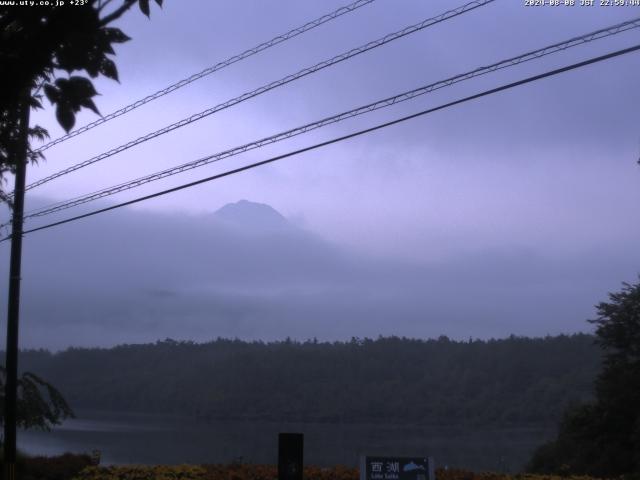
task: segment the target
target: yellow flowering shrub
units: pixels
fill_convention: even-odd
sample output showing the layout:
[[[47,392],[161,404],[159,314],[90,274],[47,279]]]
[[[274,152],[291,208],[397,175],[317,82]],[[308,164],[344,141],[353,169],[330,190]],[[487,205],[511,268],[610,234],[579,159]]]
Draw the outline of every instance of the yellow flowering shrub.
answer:
[[[269,465],[230,464],[232,465],[213,464],[200,466],[183,465],[179,466],[112,466],[102,467],[94,466],[85,468],[73,480],[277,480],[277,466]],[[538,475],[524,474],[512,475],[488,472],[478,473],[457,469],[437,469],[436,474],[436,480],[597,480],[590,477]],[[325,468],[308,466],[304,468],[304,480],[359,480],[359,469],[340,466]]]
[[[231,465],[215,464],[202,466],[207,470],[206,480],[277,480],[277,465],[260,465],[238,464]],[[341,466],[336,466],[328,468],[324,468],[315,466],[305,466],[303,476],[305,480],[359,480],[359,472],[357,468],[353,468]]]
[[[204,465],[207,480],[273,480],[277,479],[277,466],[271,465],[259,465],[237,464],[226,465],[224,464],[212,464],[210,465]]]
[[[507,474],[488,472],[477,473],[465,470],[457,469],[436,469],[436,480],[598,480],[591,477],[583,476],[563,476],[545,475],[523,474],[517,474],[513,475]]]
[[[186,465],[172,466],[164,466],[160,465],[152,466],[94,466],[85,468],[73,480],[205,480],[206,470],[199,466]]]

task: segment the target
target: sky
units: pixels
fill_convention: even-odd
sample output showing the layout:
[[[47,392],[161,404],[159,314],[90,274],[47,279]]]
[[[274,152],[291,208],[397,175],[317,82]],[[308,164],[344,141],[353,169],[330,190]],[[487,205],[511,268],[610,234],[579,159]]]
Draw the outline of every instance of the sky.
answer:
[[[490,96],[246,172],[87,219],[28,235],[25,239],[21,346],[54,348],[151,341],[167,337],[206,341],[221,335],[250,339],[307,338],[336,339],[394,334],[421,337],[447,335],[461,339],[590,331],[595,305],[626,282],[637,282],[640,266],[638,206],[640,202],[639,53],[634,53]],[[521,0],[497,0],[488,5],[383,46],[259,96],[33,190],[27,195],[27,210],[77,196],[207,155],[638,16],[640,7],[528,6]],[[154,5],[150,20],[133,10],[117,24],[133,40],[116,48],[120,82],[97,80],[97,107],[105,114],[344,5],[346,1],[166,1],[161,10]],[[451,0],[377,0],[371,4],[227,68],[45,152],[47,159],[28,171],[31,182],[299,70],[465,3]],[[321,142],[529,76],[640,43],[640,28],[446,88],[412,100],[142,187],[94,204],[28,223],[29,228],[113,202],[120,202]],[[32,115],[32,121],[48,128],[52,139],[64,134],[49,107]],[[230,223],[244,225],[229,227],[216,212],[228,204],[240,205]],[[92,111],[79,114],[77,126],[96,119]],[[0,244],[2,265],[8,265],[8,244]],[[282,215],[275,231],[268,222]]]

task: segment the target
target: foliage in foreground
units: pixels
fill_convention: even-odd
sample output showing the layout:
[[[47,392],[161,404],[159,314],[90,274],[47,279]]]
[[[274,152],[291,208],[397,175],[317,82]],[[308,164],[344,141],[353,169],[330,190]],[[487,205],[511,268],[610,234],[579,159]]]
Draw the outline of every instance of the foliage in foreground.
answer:
[[[449,469],[451,470],[438,469],[436,472],[436,480],[593,480],[595,477],[581,476],[562,476],[552,475],[530,474],[509,474],[490,472],[485,472],[477,473],[460,469]]]
[[[115,55],[114,46],[129,40],[128,35],[110,25],[137,4],[145,15],[150,16],[149,0],[122,0],[118,2],[94,0],[87,0],[70,7],[55,8],[47,2],[47,6],[35,4],[19,8],[6,2],[0,2],[0,67],[3,83],[0,89],[0,199],[12,206],[12,198],[3,190],[5,173],[15,173],[15,161],[22,149],[23,114],[25,107],[29,109],[41,109],[43,93],[56,108],[56,119],[67,132],[75,126],[76,114],[83,108],[99,113],[93,99],[98,94],[89,78],[71,73],[86,72],[91,79],[101,76],[118,81],[117,68],[111,56]],[[28,137],[43,140],[49,136],[47,130],[37,125],[32,127],[26,125]],[[27,157],[32,163],[44,158],[41,153],[27,145]],[[162,0],[154,0],[158,5],[162,6]]]
[[[119,466],[95,466],[95,459],[88,455],[67,454],[54,457],[20,457],[18,464],[18,472],[20,480],[277,480],[277,465],[228,464],[194,465],[164,465],[142,466],[137,465]],[[487,472],[478,473],[459,469],[436,469],[436,480],[593,480],[593,477],[579,476],[560,476],[527,474],[515,475]],[[359,469],[341,466],[326,468],[314,466],[307,466],[304,470],[304,480],[359,480]],[[0,480],[4,478],[0,468]]]
[[[81,471],[75,478],[75,480],[180,480],[197,480],[204,479],[206,474],[205,469],[199,466],[186,465],[174,466],[155,465],[153,466],[114,466],[100,467],[96,466],[88,467]]]
[[[613,477],[632,474],[640,477],[640,283],[635,285],[625,284],[620,292],[610,294],[610,301],[601,303],[597,306],[598,318],[590,322],[597,325],[596,334],[598,342],[604,352],[602,371],[597,377],[595,402],[568,409],[561,423],[557,439],[539,448],[535,453],[530,464],[530,470],[540,473],[586,474],[603,477]]]
[[[32,373],[26,372],[18,379],[17,390],[17,414],[16,418],[17,426],[24,429],[34,428],[48,431],[53,425],[59,425],[63,419],[74,417],[74,413],[60,392],[49,383]],[[6,370],[4,366],[0,366],[0,425],[3,425],[3,414],[5,406],[5,399],[4,395],[5,389]]]
[[[273,480],[277,479],[277,467],[273,465],[221,465],[205,465],[201,467],[185,465],[179,466],[125,466],[89,467],[83,470],[74,480],[154,480],[158,479],[191,480]],[[470,471],[455,469],[448,470],[438,469],[436,473],[436,480],[591,480],[592,477],[577,476],[573,477],[525,474],[521,475],[512,475],[486,472],[482,473],[475,473]],[[304,470],[304,479],[309,480],[359,480],[359,469],[341,466],[322,468],[308,465]]]
[[[86,468],[74,480],[153,480],[157,479],[194,480],[273,480],[277,479],[277,467],[273,465],[205,465],[201,467],[184,465],[180,466],[127,466],[93,467]],[[593,480],[593,477],[579,476],[560,476],[527,474],[513,475],[487,472],[479,473],[457,469],[437,469],[436,474],[436,480]],[[304,480],[359,480],[359,469],[340,466],[326,468],[310,466],[304,468]]]
[[[76,454],[66,453],[62,455],[50,457],[40,456],[26,456],[18,453],[16,468],[17,477],[21,480],[69,480],[75,477],[84,469],[94,464],[95,460],[91,456],[83,454]],[[0,468],[0,480],[4,480],[4,468]]]

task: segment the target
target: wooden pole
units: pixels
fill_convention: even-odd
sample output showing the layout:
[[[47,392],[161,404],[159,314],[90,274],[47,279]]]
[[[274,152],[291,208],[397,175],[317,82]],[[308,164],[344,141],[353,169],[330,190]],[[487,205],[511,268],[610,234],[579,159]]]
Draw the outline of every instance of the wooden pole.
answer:
[[[6,373],[4,423],[4,456],[6,476],[6,480],[15,480],[17,413],[18,342],[20,297],[24,201],[27,160],[29,119],[30,107],[29,101],[30,89],[24,95],[19,116],[19,137],[12,153],[15,163],[15,181],[11,241],[8,305],[6,348]]]

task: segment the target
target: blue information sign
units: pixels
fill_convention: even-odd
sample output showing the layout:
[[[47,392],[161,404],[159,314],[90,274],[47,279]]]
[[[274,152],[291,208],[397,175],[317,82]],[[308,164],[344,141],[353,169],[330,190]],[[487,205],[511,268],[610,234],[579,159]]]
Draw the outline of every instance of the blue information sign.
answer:
[[[434,472],[433,457],[399,457],[377,456],[362,456],[360,463],[360,480],[435,480]]]

